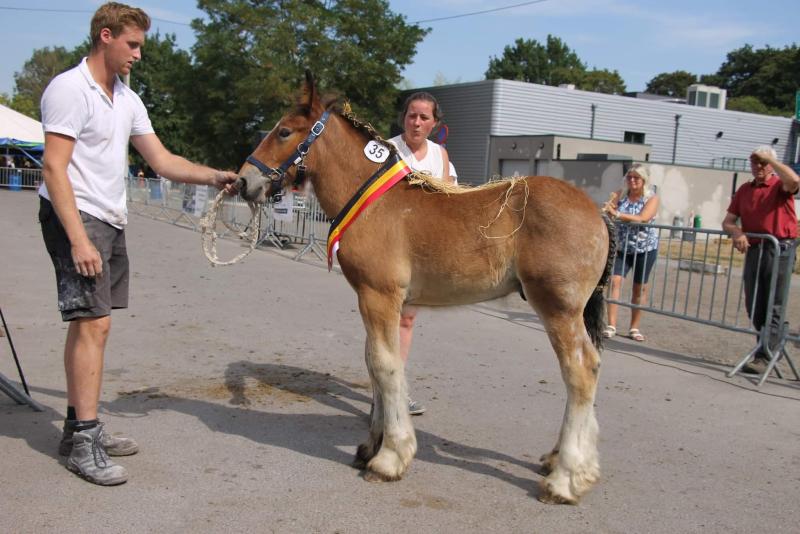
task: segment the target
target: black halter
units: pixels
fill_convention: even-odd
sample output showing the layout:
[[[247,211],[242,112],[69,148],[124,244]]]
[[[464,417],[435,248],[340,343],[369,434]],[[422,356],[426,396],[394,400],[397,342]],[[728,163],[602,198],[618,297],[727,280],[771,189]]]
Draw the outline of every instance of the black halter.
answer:
[[[310,147],[313,143],[321,134],[330,115],[330,112],[326,110],[319,119],[312,127],[306,139],[301,143],[297,147],[291,156],[278,168],[274,168],[270,167],[259,160],[253,155],[248,156],[246,161],[256,167],[270,182],[270,186],[266,196],[277,196],[283,188],[283,180],[287,170],[296,164],[297,170],[295,178],[295,183],[300,183],[304,180],[306,167],[303,163]]]

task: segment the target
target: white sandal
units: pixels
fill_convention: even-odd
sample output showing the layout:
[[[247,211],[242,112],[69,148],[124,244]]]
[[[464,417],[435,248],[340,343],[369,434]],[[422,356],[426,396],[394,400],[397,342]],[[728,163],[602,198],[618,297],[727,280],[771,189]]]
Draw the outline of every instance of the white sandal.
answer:
[[[638,342],[644,342],[646,338],[645,337],[637,328],[632,328],[629,332],[629,338],[630,338]]]
[[[608,325],[605,329],[602,334],[603,338],[608,339],[609,339],[615,336],[617,332],[616,327],[612,325]]]

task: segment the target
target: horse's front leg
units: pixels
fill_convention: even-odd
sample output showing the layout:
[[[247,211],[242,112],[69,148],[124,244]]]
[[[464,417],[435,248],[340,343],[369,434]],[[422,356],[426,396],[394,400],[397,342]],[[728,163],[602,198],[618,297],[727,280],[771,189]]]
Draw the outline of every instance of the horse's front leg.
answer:
[[[377,453],[381,445],[383,434],[383,402],[380,393],[370,361],[369,354],[369,339],[365,344],[365,358],[370,377],[373,397],[369,417],[369,436],[366,442],[359,445],[353,465],[359,469],[365,469],[367,464]]]
[[[366,463],[366,480],[398,480],[403,476],[416,452],[416,439],[408,410],[407,391],[403,362],[399,353],[399,334],[400,300],[398,296],[369,289],[359,290],[359,306],[367,334],[366,347],[366,360],[374,390],[374,404],[368,441],[359,446],[357,455],[356,464]]]

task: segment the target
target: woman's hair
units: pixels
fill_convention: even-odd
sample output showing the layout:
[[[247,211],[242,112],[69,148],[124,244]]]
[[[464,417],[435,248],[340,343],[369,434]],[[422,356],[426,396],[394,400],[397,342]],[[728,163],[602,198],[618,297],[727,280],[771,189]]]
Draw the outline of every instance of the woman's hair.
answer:
[[[404,122],[405,116],[411,103],[418,100],[432,103],[434,118],[438,124],[443,116],[443,112],[436,98],[432,94],[422,91],[420,92],[416,92],[407,97],[402,107],[398,117],[398,124],[401,128],[404,127]]]
[[[641,177],[643,181],[643,198],[648,199],[654,195],[652,188],[649,184],[650,178],[649,168],[643,164],[635,164],[629,168],[625,175],[626,176],[631,173],[634,173]],[[624,196],[628,197],[629,189],[626,181],[624,189]]]
[[[149,30],[151,23],[150,17],[141,9],[115,2],[108,2],[100,7],[95,13],[92,19],[90,29],[90,35],[93,49],[99,45],[100,41],[100,33],[104,28],[108,28],[114,37],[118,37],[122,32],[126,26],[139,28],[146,32]]]

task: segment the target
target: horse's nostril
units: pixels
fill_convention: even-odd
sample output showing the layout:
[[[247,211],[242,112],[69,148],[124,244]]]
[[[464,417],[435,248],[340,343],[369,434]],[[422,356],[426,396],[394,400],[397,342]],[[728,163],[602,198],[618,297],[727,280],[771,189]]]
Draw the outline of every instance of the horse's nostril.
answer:
[[[235,183],[236,184],[234,184],[241,195],[242,195],[243,197],[247,190],[247,183],[245,178],[243,177],[239,177]]]

